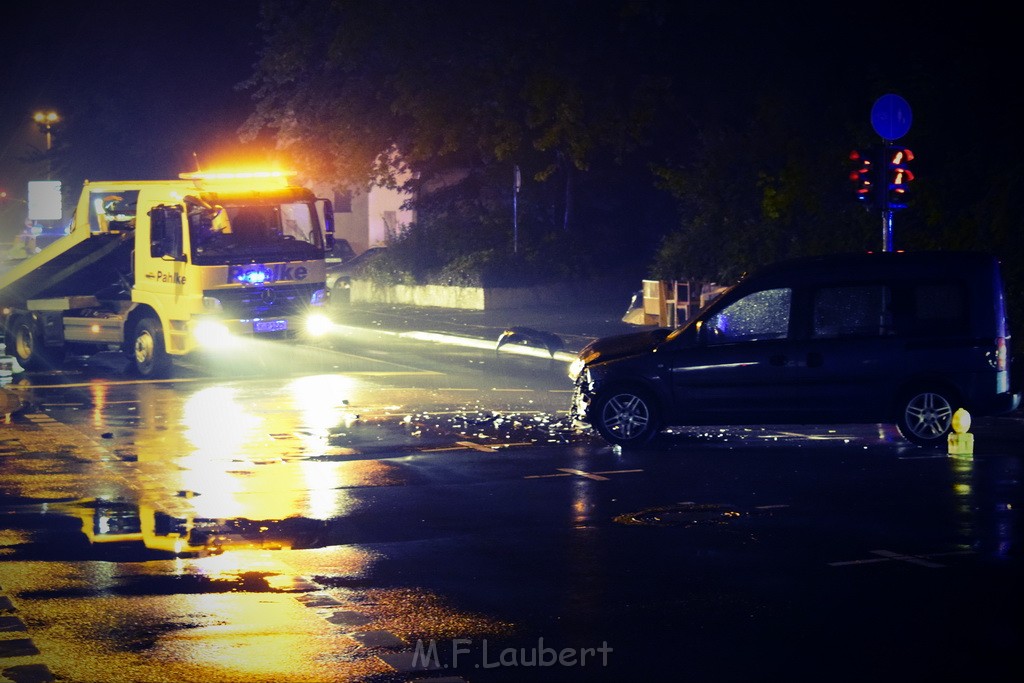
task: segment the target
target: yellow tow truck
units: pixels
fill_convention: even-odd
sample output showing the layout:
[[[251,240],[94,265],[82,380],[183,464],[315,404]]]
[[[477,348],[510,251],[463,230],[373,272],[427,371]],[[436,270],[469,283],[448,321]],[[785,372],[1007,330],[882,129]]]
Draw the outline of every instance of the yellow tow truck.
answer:
[[[0,326],[8,352],[28,371],[59,365],[67,354],[86,355],[99,351],[120,350],[127,355],[135,372],[142,377],[163,377],[171,373],[172,359],[240,337],[282,339],[306,338],[326,329],[328,292],[325,288],[325,255],[333,245],[333,209],[330,200],[318,198],[308,189],[290,183],[290,174],[280,172],[182,173],[177,180],[85,182],[68,233],[0,274]]]

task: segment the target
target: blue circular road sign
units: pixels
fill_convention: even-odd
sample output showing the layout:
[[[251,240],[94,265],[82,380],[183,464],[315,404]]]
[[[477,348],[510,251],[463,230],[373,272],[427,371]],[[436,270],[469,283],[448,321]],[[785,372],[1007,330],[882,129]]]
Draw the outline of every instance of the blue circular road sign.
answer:
[[[905,99],[895,94],[886,94],[879,98],[874,104],[871,111],[871,122],[874,129],[883,139],[889,141],[901,138],[909,131],[912,119],[911,109]]]

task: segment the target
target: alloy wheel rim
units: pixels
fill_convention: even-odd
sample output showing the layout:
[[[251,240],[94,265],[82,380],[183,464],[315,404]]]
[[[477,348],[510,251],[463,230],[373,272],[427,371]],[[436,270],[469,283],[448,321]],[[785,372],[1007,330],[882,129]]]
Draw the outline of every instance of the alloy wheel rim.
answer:
[[[908,404],[905,411],[906,424],[914,435],[921,438],[935,438],[944,434],[951,423],[953,411],[951,406],[942,395],[931,392],[927,392],[915,396]]]
[[[623,394],[612,398],[608,402],[605,409],[605,423],[611,431],[618,434],[627,439],[632,438],[644,431],[649,423],[650,417],[645,403],[639,397],[629,394]]]

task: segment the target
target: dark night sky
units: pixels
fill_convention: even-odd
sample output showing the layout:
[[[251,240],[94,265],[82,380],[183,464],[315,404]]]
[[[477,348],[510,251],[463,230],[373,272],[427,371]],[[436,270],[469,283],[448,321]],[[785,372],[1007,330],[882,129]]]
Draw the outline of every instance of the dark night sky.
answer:
[[[34,111],[53,108],[65,118],[58,133],[69,146],[61,177],[104,179],[139,179],[169,177],[193,168],[193,150],[205,162],[228,146],[238,146],[236,131],[251,107],[249,93],[236,90],[235,85],[250,76],[260,42],[257,0],[215,0],[211,2],[133,2],[104,0],[86,3],[20,3],[5,5],[0,34],[0,82],[4,91],[0,104],[0,185],[23,197],[25,181],[46,173],[43,165],[25,163],[25,156],[45,147],[45,138],[30,120]],[[64,194],[74,196],[78,190],[69,186]]]
[[[193,168],[192,152],[208,165],[239,146],[237,130],[251,108],[250,94],[234,87],[250,76],[260,45],[258,0],[152,1],[99,0],[80,3],[17,2],[5,4],[0,29],[0,185],[17,197],[29,175],[39,175],[44,166],[26,164],[22,159],[45,140],[29,119],[38,108],[56,108],[65,118],[61,133],[68,149],[62,176],[72,196],[82,179],[138,179],[168,177]],[[681,0],[676,24],[664,28],[677,37],[681,90],[705,116],[717,109],[743,123],[746,90],[769,79],[783,79],[813,102],[815,92],[826,92],[863,119],[862,133],[871,137],[868,115],[872,101],[886,92],[904,93],[914,108],[914,136],[970,140],[1020,151],[1018,126],[1010,124],[1016,86],[1007,75],[1020,60],[1011,53],[1014,40],[1009,22],[980,5],[940,11],[934,3],[912,2],[688,2]],[[0,236],[10,231],[10,210],[0,210]],[[440,11],[457,11],[458,2],[436,2]]]

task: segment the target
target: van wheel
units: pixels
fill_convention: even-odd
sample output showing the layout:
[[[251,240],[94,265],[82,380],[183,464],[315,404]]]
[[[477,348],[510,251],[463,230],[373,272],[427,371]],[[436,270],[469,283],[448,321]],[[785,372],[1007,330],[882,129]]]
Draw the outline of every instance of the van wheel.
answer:
[[[168,375],[171,368],[171,359],[166,350],[161,323],[156,318],[148,316],[141,319],[136,323],[131,352],[131,358],[136,374],[142,377],[151,378],[160,378]]]
[[[897,427],[900,433],[905,439],[918,446],[929,447],[946,446],[947,436],[951,430],[955,401],[951,393],[945,390],[933,390],[927,389],[910,392],[900,401]]]
[[[11,321],[5,333],[6,351],[15,357],[20,365],[27,370],[40,370],[49,368],[59,364],[63,359],[63,348],[48,348],[44,346],[42,330],[37,322],[28,315],[19,315]]]
[[[592,425],[607,442],[626,448],[639,447],[650,443],[661,429],[658,405],[652,396],[646,390],[626,388],[611,390],[599,396],[589,412]]]

